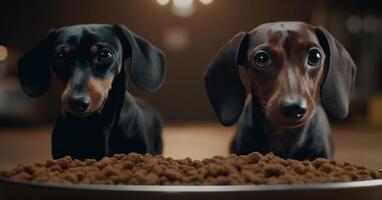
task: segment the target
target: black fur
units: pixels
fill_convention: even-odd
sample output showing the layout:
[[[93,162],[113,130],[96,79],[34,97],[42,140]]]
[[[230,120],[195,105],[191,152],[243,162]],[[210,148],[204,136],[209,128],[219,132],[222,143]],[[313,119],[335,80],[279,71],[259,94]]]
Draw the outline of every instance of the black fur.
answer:
[[[127,92],[127,84],[125,68],[121,67],[119,74],[118,67],[126,64],[130,69],[130,75],[134,82],[141,88],[148,91],[154,91],[160,88],[165,78],[165,58],[162,52],[147,41],[133,33],[124,26],[112,25],[79,25],[75,26],[65,27],[56,30],[52,30],[45,39],[20,59],[18,67],[21,85],[26,94],[35,97],[42,95],[49,87],[50,81],[50,65],[60,80],[66,83],[76,76],[77,83],[72,90],[80,95],[89,96],[88,92],[83,88],[86,83],[86,79],[90,76],[100,80],[113,78],[113,82],[107,98],[100,109],[86,116],[79,117],[63,110],[55,124],[52,134],[52,154],[55,159],[68,155],[78,159],[94,158],[98,159],[118,153],[127,153],[132,152],[158,154],[162,153],[162,119],[159,113],[142,100],[135,99],[132,95]],[[92,65],[91,58],[85,53],[93,42],[101,42],[115,51],[114,60],[110,63],[99,66]],[[57,47],[64,44],[70,44],[77,47],[75,57],[68,65],[56,64],[52,61],[54,52]],[[130,58],[131,63],[124,63]]]

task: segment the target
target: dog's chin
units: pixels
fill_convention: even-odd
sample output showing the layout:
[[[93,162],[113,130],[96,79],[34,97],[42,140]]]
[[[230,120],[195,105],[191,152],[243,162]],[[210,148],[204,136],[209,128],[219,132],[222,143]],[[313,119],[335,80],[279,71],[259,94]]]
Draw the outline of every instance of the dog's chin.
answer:
[[[284,128],[291,129],[300,127],[306,124],[307,121],[306,120],[302,121],[298,120],[299,121],[280,121],[276,122],[277,125]]]
[[[65,114],[73,117],[80,118],[85,118],[94,114],[97,113],[97,109],[96,111],[87,111],[80,113],[75,112],[71,111],[66,111],[65,109]]]

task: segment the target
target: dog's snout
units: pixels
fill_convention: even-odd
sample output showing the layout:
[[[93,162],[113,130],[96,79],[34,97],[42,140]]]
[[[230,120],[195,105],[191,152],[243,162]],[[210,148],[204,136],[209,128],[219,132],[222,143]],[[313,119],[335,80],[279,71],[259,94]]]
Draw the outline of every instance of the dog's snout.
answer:
[[[70,107],[71,110],[77,113],[82,113],[86,111],[90,104],[90,98],[88,97],[83,96],[79,96],[73,95],[68,98],[68,103]]]
[[[307,109],[307,105],[305,100],[282,100],[280,104],[280,109],[283,116],[284,117],[289,120],[297,120],[303,118],[306,113]]]

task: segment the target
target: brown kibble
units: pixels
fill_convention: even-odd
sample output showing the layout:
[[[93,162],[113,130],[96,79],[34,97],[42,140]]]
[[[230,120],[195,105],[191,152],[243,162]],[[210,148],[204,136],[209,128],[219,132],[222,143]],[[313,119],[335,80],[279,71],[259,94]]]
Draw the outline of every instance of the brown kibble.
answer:
[[[114,154],[112,157],[117,160],[119,160],[125,157],[125,154]]]
[[[307,160],[305,160],[301,162],[304,166],[309,167],[309,166],[313,166],[311,161]]]
[[[368,169],[364,166],[359,165],[355,165],[355,169],[356,168],[359,170],[366,170]]]
[[[36,168],[32,166],[26,166],[24,169],[24,171],[30,175],[33,175],[36,170]]]
[[[71,157],[70,156],[66,156],[62,158],[56,160],[55,163],[60,166],[61,166],[62,169],[67,169],[72,161],[73,161]]]
[[[294,171],[298,174],[302,175],[306,173],[307,169],[303,164],[298,164],[294,165]]]
[[[182,165],[188,165],[192,162],[191,158],[187,157],[186,159],[177,160],[178,163]]]
[[[135,164],[134,163],[130,161],[127,161],[122,164],[124,170],[125,169],[132,169],[133,168]]]
[[[369,176],[370,174],[370,172],[368,170],[364,169],[363,169],[359,171],[358,172],[357,174],[362,176],[366,175]]]
[[[70,167],[85,167],[86,165],[86,164],[76,159],[77,160],[74,160],[71,164],[70,162]]]
[[[220,156],[216,156],[199,161],[188,158],[178,160],[168,157],[166,158],[161,155],[154,156],[150,154],[143,155],[135,153],[131,153],[127,155],[121,154],[117,154],[111,157],[106,157],[98,161],[91,159],[87,159],[83,161],[75,160],[68,156],[55,160],[49,160],[44,163],[38,163],[31,165],[20,164],[13,169],[5,171],[0,171],[0,177],[10,179],[16,181],[30,181],[69,184],[129,184],[152,185],[176,185],[180,184],[193,185],[224,185],[247,184],[289,184],[322,183],[354,181],[377,179],[382,178],[382,170],[376,169],[369,169],[360,165],[356,165],[346,162],[341,162],[320,158],[313,161],[306,160],[300,161],[289,159],[285,160],[270,153],[264,156],[256,152],[243,156],[239,156],[232,154],[226,157]]]
[[[266,177],[270,177],[275,176],[275,177],[279,176],[283,174],[285,174],[286,171],[284,166],[283,166],[279,164],[271,164],[264,167],[264,173]]]
[[[62,166],[56,165],[54,165],[50,167],[49,170],[53,172],[54,171],[62,172],[64,170],[60,167]]]
[[[369,171],[371,176],[375,179],[379,179],[382,178],[382,175],[380,171],[379,170],[371,169]]]
[[[329,164],[330,163],[323,163],[318,169],[319,171],[327,173],[331,173],[334,169],[335,168],[334,166]]]
[[[312,162],[313,166],[317,169],[323,164],[325,163],[329,163],[329,160],[322,158],[318,158],[313,161]]]
[[[230,185],[231,181],[232,181],[229,177],[223,176],[218,176],[220,177],[216,177],[214,180],[214,185]]]
[[[211,176],[216,177],[221,175],[225,175],[229,173],[228,172],[223,165],[221,165],[212,163],[206,167],[206,172],[205,176]]]
[[[180,173],[177,171],[173,169],[165,169],[163,173],[163,177],[164,176],[170,180],[176,180],[180,178],[181,177],[181,173]]]
[[[55,163],[53,160],[47,160],[45,164],[45,167],[48,168],[56,164]]]
[[[44,167],[46,165],[43,163],[35,163],[34,166],[37,167]]]
[[[110,159],[107,159],[106,157],[104,158],[103,159],[99,161],[94,163],[93,165],[101,170],[106,167],[110,165],[112,163],[108,160]]]
[[[246,158],[249,164],[255,164],[259,161],[261,160],[262,156],[261,154],[257,152],[255,152],[248,154],[246,157]]]
[[[354,166],[348,165],[347,164],[344,168],[345,170],[350,171],[356,171],[357,170]]]
[[[64,179],[65,179],[70,182],[73,183],[77,183],[78,182],[78,178],[76,174],[68,173],[64,175]]]
[[[115,176],[119,175],[120,171],[119,173],[118,169],[116,169],[110,166],[105,167],[103,170],[102,169],[104,175],[108,177],[109,176]]]
[[[84,164],[86,165],[84,166],[89,166],[93,165],[96,161],[95,159],[85,159]]]
[[[192,160],[191,166],[192,166],[198,169],[199,168],[204,165],[203,164],[202,162],[198,160],[194,160],[193,162]]]

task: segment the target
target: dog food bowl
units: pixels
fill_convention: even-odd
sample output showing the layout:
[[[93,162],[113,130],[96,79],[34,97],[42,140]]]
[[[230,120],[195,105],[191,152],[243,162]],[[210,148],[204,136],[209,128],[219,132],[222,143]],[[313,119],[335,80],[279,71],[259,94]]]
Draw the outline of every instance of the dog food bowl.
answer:
[[[338,200],[342,199],[351,200],[378,200],[382,199],[382,180],[359,181],[342,183],[310,184],[298,185],[248,185],[226,186],[161,186],[157,185],[153,186],[123,185],[71,185],[28,182],[16,182],[3,179],[0,178],[0,200],[8,200],[25,199],[32,200],[37,199],[42,200],[63,199],[61,200],[75,199],[88,200],[109,199],[122,199],[126,200],[131,199],[137,200],[144,199],[167,200],[190,200],[194,199],[201,200],[211,200],[215,199],[222,200],[226,200],[230,199],[241,200],[253,199],[260,200],[296,200],[301,199],[308,200],[334,199]]]

